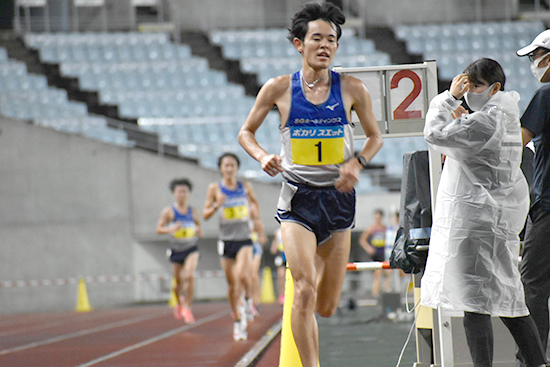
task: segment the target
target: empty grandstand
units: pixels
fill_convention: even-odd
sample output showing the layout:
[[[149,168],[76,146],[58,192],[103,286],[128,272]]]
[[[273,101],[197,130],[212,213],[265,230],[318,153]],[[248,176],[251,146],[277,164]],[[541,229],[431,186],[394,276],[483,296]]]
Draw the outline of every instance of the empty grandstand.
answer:
[[[116,106],[116,119],[137,122],[141,130],[158,134],[160,143],[177,147],[178,154],[197,159],[207,167],[214,167],[212,157],[227,149],[240,151],[247,176],[269,179],[250,158],[239,149],[235,140],[239,128],[254,102],[254,96],[246,93],[246,85],[228,81],[228,71],[211,68],[208,58],[193,55],[190,45],[178,43],[179,36],[163,32],[114,31],[110,32],[35,32],[29,31],[21,35],[25,48],[38,51],[38,60],[47,65],[57,65],[61,77],[77,79],[77,90],[97,94],[97,104],[101,106]],[[448,80],[471,61],[482,56],[492,57],[502,62],[508,76],[508,89],[515,89],[523,95],[520,106],[523,110],[537,86],[533,78],[525,78],[529,68],[514,55],[515,49],[545,28],[542,21],[531,22],[510,20],[502,21],[444,24],[412,24],[391,26],[396,36],[394,42],[403,41],[411,59],[419,53],[424,60],[437,60],[441,80]],[[125,145],[132,145],[125,136],[124,131],[108,128],[106,120],[100,115],[90,115],[85,104],[67,99],[67,91],[47,85],[46,77],[27,73],[23,63],[9,60],[6,50],[0,52],[4,85],[0,111],[9,116],[30,119],[42,125],[79,133]],[[224,59],[236,61],[242,73],[253,75],[258,88],[271,77],[290,73],[300,68],[300,61],[293,46],[287,39],[287,29],[281,28],[210,29],[205,33],[212,49],[218,46]],[[345,28],[334,65],[346,67],[390,65],[391,55],[376,49],[376,41],[359,28]],[[359,187],[360,191],[384,190],[383,177],[400,177],[401,154],[406,151],[427,148],[420,137],[388,141],[373,162],[386,168],[383,172],[376,171],[364,180],[373,183]],[[269,130],[260,133],[259,139],[271,149],[277,149],[277,117],[274,111],[268,119]],[[395,189],[395,185],[386,185],[385,189]],[[45,108],[54,102],[57,108]],[[24,108],[26,100],[32,107]],[[72,121],[67,116],[76,116]]]

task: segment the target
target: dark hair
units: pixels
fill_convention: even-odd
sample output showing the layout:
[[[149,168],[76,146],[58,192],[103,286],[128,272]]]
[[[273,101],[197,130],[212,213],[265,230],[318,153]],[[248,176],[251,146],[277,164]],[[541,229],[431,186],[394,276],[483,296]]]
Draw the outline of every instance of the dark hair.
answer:
[[[321,4],[311,2],[305,4],[301,10],[295,14],[292,20],[292,25],[290,29],[287,38],[292,42],[295,37],[303,41],[308,30],[308,22],[320,19],[325,21],[334,24],[337,34],[337,40],[339,39],[342,33],[340,26],[345,23],[345,16],[339,8],[333,4],[328,2]]]
[[[187,186],[189,189],[189,191],[192,191],[192,184],[188,179],[184,178],[178,178],[180,179],[175,179],[171,181],[169,186],[171,191],[174,192],[176,186],[183,185]]]
[[[380,214],[378,215],[384,216],[384,211],[382,209],[378,208],[379,209],[375,209],[374,212],[376,214]]]
[[[496,60],[486,58],[482,58],[475,61],[470,64],[465,68],[464,72],[473,83],[478,84],[484,84],[485,81],[489,86],[499,81],[501,85],[500,90],[504,90],[505,83],[506,79],[504,72],[500,64]]]
[[[220,169],[222,162],[223,158],[228,157],[232,157],[237,162],[237,166],[240,167],[240,160],[236,154],[229,152],[224,152],[218,159],[218,166]]]

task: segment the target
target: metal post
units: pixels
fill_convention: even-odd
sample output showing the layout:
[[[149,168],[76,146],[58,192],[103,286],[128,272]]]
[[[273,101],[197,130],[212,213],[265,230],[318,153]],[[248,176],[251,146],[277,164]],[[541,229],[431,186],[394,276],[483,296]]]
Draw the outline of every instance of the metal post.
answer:
[[[49,33],[50,31],[50,24],[49,11],[49,7],[47,1],[43,9],[44,13],[44,19],[45,25],[44,23],[45,31]]]
[[[506,0],[505,7],[505,19],[506,21],[510,21],[513,8],[512,0]]]
[[[170,6],[168,12],[170,19],[174,25],[174,35],[173,35],[175,43],[180,43],[181,39],[181,32],[180,21],[179,8],[178,6],[174,4],[173,0],[169,0],[169,4]]]
[[[14,15],[14,28],[17,34],[22,34],[21,26],[21,22],[20,17],[21,16],[19,6],[18,4],[15,4]]]
[[[24,7],[25,17],[26,29],[27,33],[30,33],[31,31],[31,25],[30,12],[30,8],[27,6],[22,6]]]
[[[135,15],[136,10],[135,6],[134,6],[132,1],[131,0],[128,2],[129,6],[129,10],[130,26],[132,30],[136,30],[137,29],[136,22],[136,13]]]
[[[106,4],[104,2],[102,6],[101,5],[101,10],[103,22],[103,31],[106,32],[108,31],[108,21]]]
[[[162,0],[160,1],[157,0],[157,5],[156,3],[157,11],[157,21],[159,22],[163,22],[164,20],[163,2]]]
[[[475,3],[475,18],[477,22],[481,22],[483,17],[482,16],[482,4],[481,0],[476,0]]]
[[[73,12],[73,31],[78,32],[79,30],[79,25],[78,12],[78,8],[74,2],[73,3],[73,8],[72,6]]]

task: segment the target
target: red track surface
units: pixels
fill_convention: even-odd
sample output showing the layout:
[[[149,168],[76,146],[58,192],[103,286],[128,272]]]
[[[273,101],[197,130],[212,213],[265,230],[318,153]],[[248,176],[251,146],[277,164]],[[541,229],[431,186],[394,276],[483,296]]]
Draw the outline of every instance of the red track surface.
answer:
[[[257,362],[252,366],[256,367],[278,367],[279,365],[281,337],[280,333],[272,342],[262,355],[260,357]]]
[[[8,315],[0,316],[0,366],[20,367],[41,366],[46,367],[83,366],[146,366],[233,367],[282,316],[282,307],[277,304],[264,304],[261,308],[262,314],[249,324],[247,341],[232,341],[232,322],[229,305],[225,303],[196,303],[193,310],[197,322],[191,326],[173,318],[171,309],[166,306],[138,307],[112,310],[96,310],[85,313],[76,312]],[[267,351],[261,359],[261,367],[278,367],[278,348],[269,348],[277,351]]]

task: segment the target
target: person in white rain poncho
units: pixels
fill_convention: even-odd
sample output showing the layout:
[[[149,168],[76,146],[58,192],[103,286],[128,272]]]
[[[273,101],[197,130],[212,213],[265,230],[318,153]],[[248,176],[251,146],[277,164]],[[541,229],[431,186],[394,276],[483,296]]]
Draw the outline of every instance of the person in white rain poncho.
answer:
[[[490,316],[499,316],[511,332],[523,355],[529,357],[528,366],[544,366],[546,362],[535,325],[527,309],[518,267],[519,245],[519,234],[525,222],[529,205],[528,185],[520,169],[522,150],[518,102],[520,98],[517,92],[504,92],[505,76],[501,67],[495,60],[482,58],[470,64],[463,73],[454,78],[448,91],[443,92],[431,101],[424,130],[425,139],[431,147],[446,157],[438,189],[427,264],[421,283],[421,304],[430,307],[464,311],[464,324],[467,340],[475,367],[492,366],[493,350],[493,338]],[[461,105],[463,95],[473,113],[469,114]]]

